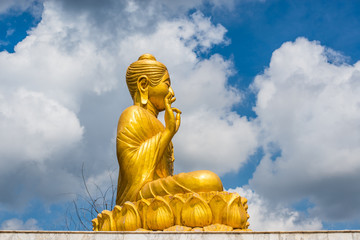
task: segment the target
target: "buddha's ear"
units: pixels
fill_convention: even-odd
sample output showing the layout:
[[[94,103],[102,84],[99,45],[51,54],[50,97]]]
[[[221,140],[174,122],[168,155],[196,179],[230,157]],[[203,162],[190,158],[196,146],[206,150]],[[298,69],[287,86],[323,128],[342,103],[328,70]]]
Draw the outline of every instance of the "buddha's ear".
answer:
[[[146,105],[148,100],[148,92],[149,80],[147,76],[145,75],[143,75],[139,77],[137,81],[137,85],[140,95],[141,99],[141,103],[142,105]]]

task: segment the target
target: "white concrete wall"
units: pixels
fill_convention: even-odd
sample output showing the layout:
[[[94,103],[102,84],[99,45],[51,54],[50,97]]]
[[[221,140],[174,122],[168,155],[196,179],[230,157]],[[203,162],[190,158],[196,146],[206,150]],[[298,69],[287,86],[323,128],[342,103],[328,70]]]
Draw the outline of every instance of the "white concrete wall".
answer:
[[[191,232],[183,233],[177,232],[173,233],[159,232],[90,232],[48,231],[0,231],[0,240],[51,240],[55,239],[60,240],[360,240],[360,230],[358,231],[312,231],[290,232],[232,232],[228,233],[212,232]]]

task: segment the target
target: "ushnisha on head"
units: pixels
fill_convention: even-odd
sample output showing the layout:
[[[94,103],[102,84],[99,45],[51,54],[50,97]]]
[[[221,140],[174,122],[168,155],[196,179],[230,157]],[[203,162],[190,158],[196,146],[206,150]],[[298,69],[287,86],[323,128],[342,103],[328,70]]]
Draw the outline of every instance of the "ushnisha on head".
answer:
[[[135,104],[145,107],[150,103],[158,112],[165,109],[164,99],[168,94],[170,92],[173,98],[174,94],[172,89],[169,75],[166,66],[160,62],[158,62],[154,56],[150,54],[142,54],[137,61],[132,63],[128,68],[126,74],[126,80],[129,91],[132,98]]]

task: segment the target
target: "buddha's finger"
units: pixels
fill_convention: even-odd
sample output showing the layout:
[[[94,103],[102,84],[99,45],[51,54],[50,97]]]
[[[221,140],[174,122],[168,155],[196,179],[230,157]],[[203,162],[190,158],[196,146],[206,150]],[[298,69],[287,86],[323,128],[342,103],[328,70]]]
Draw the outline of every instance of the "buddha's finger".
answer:
[[[170,102],[172,103],[176,101],[176,97],[173,97]]]
[[[168,92],[166,96],[165,97],[165,98],[170,100],[172,97],[173,97],[171,92]]]
[[[177,123],[178,122],[179,123],[178,126],[180,123],[181,117],[179,112],[178,114],[177,112],[175,119]]]
[[[180,126],[181,120],[180,113],[177,113],[175,118],[176,126],[176,132],[177,132]]]
[[[165,104],[165,108],[167,111],[171,111],[171,104],[170,103],[166,98],[164,102]]]
[[[171,104],[171,100],[172,96],[170,95],[173,95],[169,92],[165,97],[164,101],[165,99],[165,103],[166,102]]]
[[[177,114],[181,114],[182,112],[177,108],[172,108],[172,111],[176,112]]]
[[[167,108],[171,108],[171,102],[172,104],[171,99],[171,93],[168,93],[165,97],[164,102],[165,100],[165,105]]]

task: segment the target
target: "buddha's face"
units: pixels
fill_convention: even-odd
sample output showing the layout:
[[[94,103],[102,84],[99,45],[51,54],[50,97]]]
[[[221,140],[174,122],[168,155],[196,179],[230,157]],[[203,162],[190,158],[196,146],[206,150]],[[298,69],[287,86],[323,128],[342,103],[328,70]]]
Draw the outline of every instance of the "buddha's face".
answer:
[[[167,71],[166,71],[159,84],[153,87],[149,86],[148,93],[148,99],[154,106],[158,111],[162,111],[165,110],[165,98],[169,92],[172,94],[171,98],[174,97],[174,93],[172,88],[171,87],[171,83],[169,75]]]

